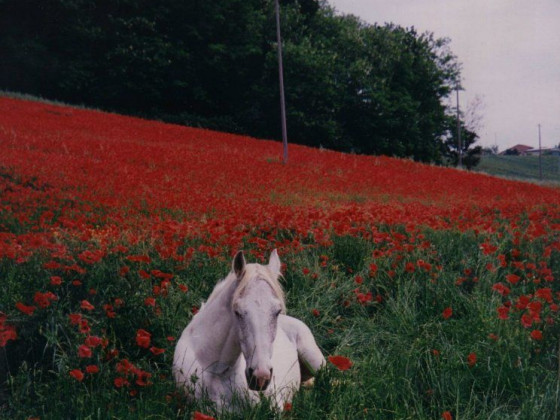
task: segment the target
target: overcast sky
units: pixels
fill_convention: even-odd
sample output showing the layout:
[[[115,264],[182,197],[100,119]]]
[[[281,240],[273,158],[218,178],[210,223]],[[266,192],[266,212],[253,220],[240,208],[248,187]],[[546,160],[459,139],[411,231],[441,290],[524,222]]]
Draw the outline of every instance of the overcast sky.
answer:
[[[496,143],[501,150],[519,143],[538,147],[538,124],[541,123],[542,147],[549,147],[560,143],[560,0],[327,0],[339,13],[356,15],[368,23],[382,23],[391,22],[406,27],[414,26],[420,32],[429,31],[441,38],[446,37],[451,39],[450,47],[462,65],[462,75],[464,92],[460,92],[460,104],[461,108],[474,100],[478,96],[482,98],[483,123],[479,131],[481,145],[488,146]]]

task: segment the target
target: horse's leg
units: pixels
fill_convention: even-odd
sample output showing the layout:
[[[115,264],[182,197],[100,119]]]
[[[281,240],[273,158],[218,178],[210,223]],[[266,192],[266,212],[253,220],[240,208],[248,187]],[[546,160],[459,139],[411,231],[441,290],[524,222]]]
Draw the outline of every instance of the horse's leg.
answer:
[[[298,358],[300,366],[301,376],[302,383],[307,381],[313,377],[320,368],[326,364],[325,358],[317,345],[312,333],[305,323],[295,318],[283,315],[282,320],[285,331],[295,344],[297,348]]]

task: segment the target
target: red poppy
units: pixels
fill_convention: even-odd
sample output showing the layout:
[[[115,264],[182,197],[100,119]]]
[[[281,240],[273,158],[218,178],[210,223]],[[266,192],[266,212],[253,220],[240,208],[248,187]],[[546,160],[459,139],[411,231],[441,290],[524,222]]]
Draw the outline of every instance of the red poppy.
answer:
[[[442,419],[447,420],[453,420],[453,417],[450,411],[444,411],[441,416]]]
[[[86,345],[81,345],[78,349],[78,353],[79,357],[84,358],[89,358],[92,356],[92,352],[90,348]]]
[[[497,308],[498,316],[498,318],[504,320],[509,318],[509,312],[510,308],[505,306],[501,306]]]
[[[57,286],[62,284],[62,278],[58,276],[52,276],[50,279],[50,284],[53,285]]]
[[[84,373],[79,369],[74,369],[69,372],[70,376],[71,376],[80,382],[82,381],[84,377]]]
[[[448,307],[443,310],[442,315],[444,319],[448,319],[452,316],[453,312],[452,308],[450,307]]]
[[[514,285],[518,283],[520,279],[520,276],[513,274],[508,274],[507,276],[506,274],[506,279],[510,284]]]
[[[533,330],[530,334],[530,335],[533,340],[539,341],[543,339],[543,335],[541,331],[539,330]]]
[[[352,362],[349,358],[342,356],[336,355],[334,356],[328,356],[328,360],[340,370],[343,371],[347,370],[351,368],[353,364]]]
[[[74,313],[68,315],[71,325],[79,325],[82,319],[82,315],[78,313]]]
[[[207,415],[204,414],[197,411],[195,411],[193,416],[193,420],[215,420],[214,417]]]
[[[500,294],[505,297],[506,296],[510,293],[510,289],[508,287],[501,283],[497,283],[493,285],[492,289]]]
[[[94,374],[99,372],[99,367],[96,365],[88,365],[86,368],[86,372],[90,374]]]
[[[84,340],[85,345],[91,348],[94,348],[102,344],[102,339],[99,337],[95,336],[89,336]]]
[[[149,380],[149,379],[152,375],[151,373],[144,371],[139,370],[136,372],[137,378],[135,382],[138,386],[147,386],[152,384]]]
[[[158,348],[154,346],[150,347],[150,352],[151,352],[155,355],[159,355],[164,353],[165,351],[166,350],[162,348]]]
[[[129,381],[125,378],[121,377],[116,377],[114,380],[114,385],[116,388],[120,388],[124,386],[128,386],[129,385]]]
[[[151,333],[143,329],[138,329],[136,335],[136,342],[138,346],[144,348],[148,348],[150,345],[151,337]]]
[[[50,306],[51,302],[51,301],[56,300],[58,299],[56,295],[49,291],[50,292],[36,292],[33,299],[36,304],[41,308],[46,308]]]
[[[90,303],[86,300],[82,300],[81,303],[80,308],[86,310],[91,311],[95,309],[95,307]]]
[[[477,361],[477,357],[476,353],[472,352],[467,356],[468,367],[473,367],[476,363]]]
[[[29,316],[33,314],[33,313],[37,308],[34,306],[28,306],[20,302],[17,302],[15,306],[21,312]]]

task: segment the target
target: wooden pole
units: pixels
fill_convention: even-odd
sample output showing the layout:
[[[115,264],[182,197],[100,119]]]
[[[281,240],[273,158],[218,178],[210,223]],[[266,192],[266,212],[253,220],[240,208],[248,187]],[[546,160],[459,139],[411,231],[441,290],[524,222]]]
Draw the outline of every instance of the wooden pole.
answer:
[[[456,89],[457,107],[457,126],[458,148],[458,167],[462,169],[462,154],[461,133],[460,113],[459,102],[459,88]]]
[[[276,25],[277,35],[278,66],[279,78],[280,101],[281,111],[281,124],[282,128],[283,150],[283,163],[287,165],[288,159],[288,151],[287,130],[284,87],[283,72],[282,50],[282,46],[280,26],[280,15],[279,0],[275,0]]]
[[[538,124],[539,146],[539,177],[541,181],[542,179],[542,159],[541,154],[542,156],[541,137],[541,126],[542,125]]]

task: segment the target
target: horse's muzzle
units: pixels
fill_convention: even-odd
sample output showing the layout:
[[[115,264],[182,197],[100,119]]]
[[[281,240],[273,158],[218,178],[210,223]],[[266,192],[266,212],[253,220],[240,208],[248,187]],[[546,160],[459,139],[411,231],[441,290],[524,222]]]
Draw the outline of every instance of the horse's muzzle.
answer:
[[[273,370],[271,367],[270,374],[269,378],[259,378],[254,375],[254,369],[248,368],[245,372],[248,386],[250,390],[257,391],[265,391],[268,387],[271,381]]]

